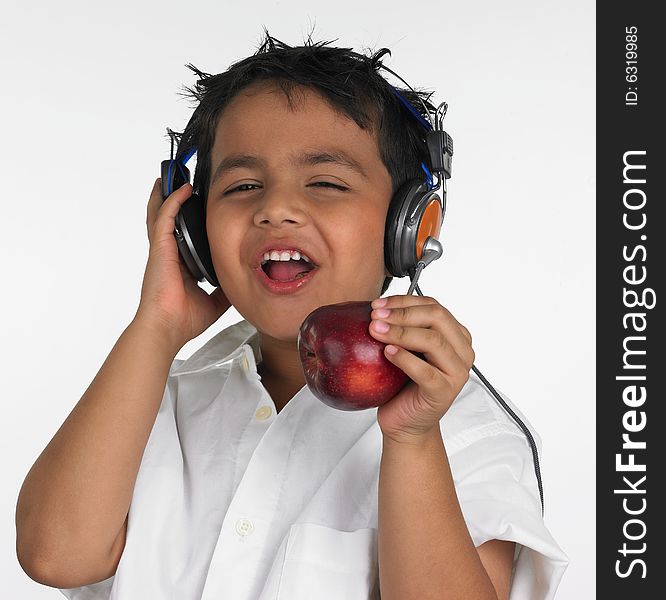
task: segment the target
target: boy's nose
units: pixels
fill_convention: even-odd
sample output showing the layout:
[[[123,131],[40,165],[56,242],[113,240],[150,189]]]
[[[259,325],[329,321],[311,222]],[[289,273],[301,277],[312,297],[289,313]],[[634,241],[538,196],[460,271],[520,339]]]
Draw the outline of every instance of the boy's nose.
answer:
[[[304,209],[304,198],[296,191],[282,188],[264,192],[262,199],[258,206],[254,216],[254,223],[259,226],[269,224],[276,226],[280,226],[284,224],[303,224],[308,218],[307,212]]]

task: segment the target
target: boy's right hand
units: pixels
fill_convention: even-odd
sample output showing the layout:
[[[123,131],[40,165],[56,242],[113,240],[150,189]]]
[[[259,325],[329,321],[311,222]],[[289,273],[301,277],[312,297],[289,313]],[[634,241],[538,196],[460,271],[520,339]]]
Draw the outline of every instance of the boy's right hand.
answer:
[[[173,192],[163,201],[161,190],[161,178],[155,181],[148,203],[146,223],[150,249],[142,286],[140,303],[134,320],[149,324],[174,344],[177,352],[185,343],[201,334],[223,314],[231,305],[221,287],[216,288],[210,295],[198,285],[180,255],[174,234],[175,220],[181,206],[192,194],[192,186],[188,183]]]

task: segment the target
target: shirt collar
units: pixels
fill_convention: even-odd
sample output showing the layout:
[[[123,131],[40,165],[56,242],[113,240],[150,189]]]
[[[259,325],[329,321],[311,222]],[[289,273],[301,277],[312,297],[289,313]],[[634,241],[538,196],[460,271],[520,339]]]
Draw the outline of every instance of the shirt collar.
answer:
[[[186,360],[170,372],[171,376],[178,376],[206,370],[218,367],[243,355],[245,351],[244,347],[249,346],[254,354],[255,365],[260,364],[262,357],[259,343],[261,339],[256,328],[245,319],[244,319],[219,332],[209,340]]]

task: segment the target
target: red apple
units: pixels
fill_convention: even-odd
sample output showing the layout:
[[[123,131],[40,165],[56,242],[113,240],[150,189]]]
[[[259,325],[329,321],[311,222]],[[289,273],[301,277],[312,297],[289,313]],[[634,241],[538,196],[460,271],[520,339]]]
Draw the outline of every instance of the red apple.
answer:
[[[298,350],[307,385],[314,395],[327,405],[337,409],[350,411],[366,409],[381,406],[395,396],[410,379],[403,371],[388,360],[384,354],[385,344],[373,338],[369,331],[371,305],[370,301],[352,301],[322,306],[311,312],[300,326],[298,338]]]

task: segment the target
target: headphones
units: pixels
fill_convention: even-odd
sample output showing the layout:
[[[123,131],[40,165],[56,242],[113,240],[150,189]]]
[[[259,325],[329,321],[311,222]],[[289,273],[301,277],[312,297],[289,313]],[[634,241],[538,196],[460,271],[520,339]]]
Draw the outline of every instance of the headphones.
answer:
[[[426,132],[426,140],[436,182],[425,164],[420,163],[425,175],[425,179],[412,179],[404,183],[394,194],[390,202],[385,225],[384,246],[385,265],[391,276],[400,278],[409,275],[414,279],[418,267],[423,268],[442,255],[442,247],[438,240],[446,209],[446,179],[451,178],[451,161],[453,153],[453,139],[441,128],[447,105],[443,103],[435,110],[435,125],[424,117],[391,85],[394,94],[417,119]],[[219,281],[214,271],[205,223],[205,199],[193,191],[192,195],[183,203],[175,221],[174,233],[180,253],[189,270],[198,282],[206,281],[214,287],[219,287]],[[196,147],[177,162],[174,158],[174,132],[167,127],[171,140],[171,159],[161,161],[161,183],[163,200],[184,184],[190,182],[190,171],[185,165],[196,151]],[[380,63],[380,67],[394,74],[411,88],[402,78]],[[421,99],[426,114],[430,117],[430,112]],[[442,190],[441,199],[437,192],[441,183]]]

